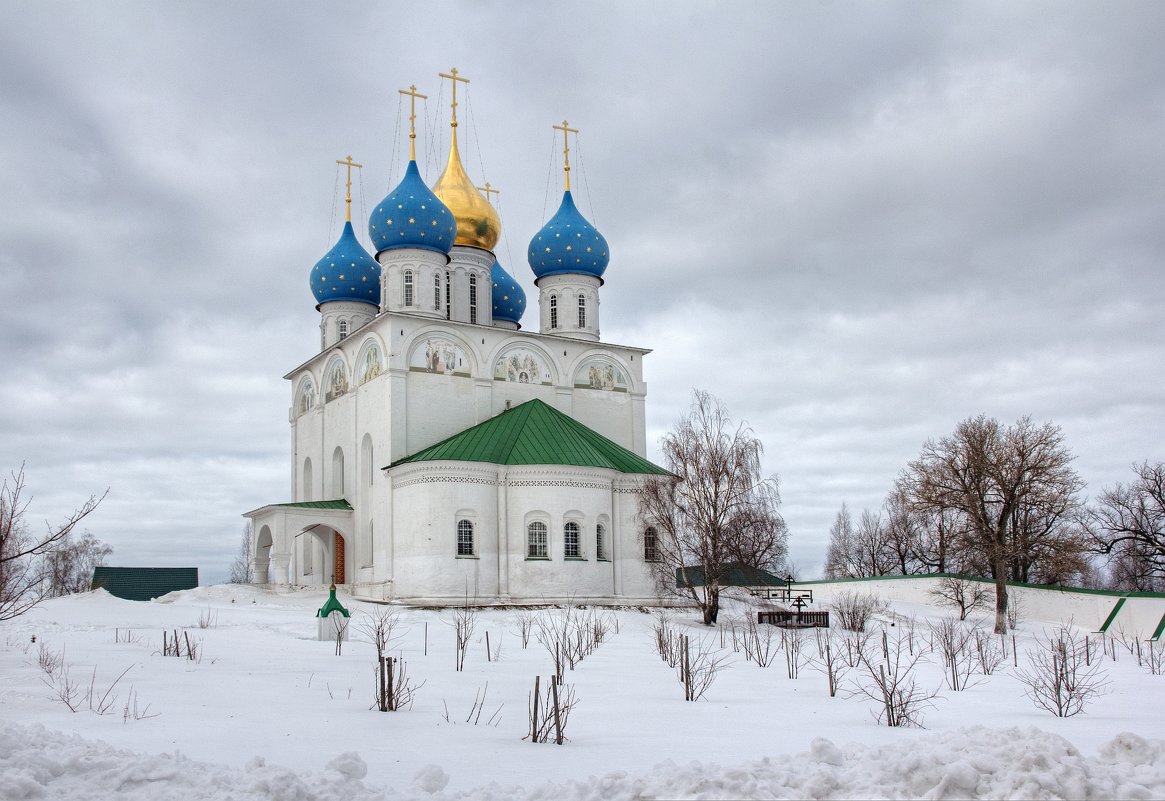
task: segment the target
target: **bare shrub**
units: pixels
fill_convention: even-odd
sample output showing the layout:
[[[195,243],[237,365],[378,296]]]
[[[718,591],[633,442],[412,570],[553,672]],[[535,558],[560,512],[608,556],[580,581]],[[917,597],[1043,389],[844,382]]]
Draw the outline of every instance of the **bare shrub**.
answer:
[[[198,628],[206,630],[205,629],[217,627],[217,613],[208,608],[206,610],[200,613],[197,623]]]
[[[465,605],[453,609],[453,624],[455,636],[455,657],[456,671],[463,672],[467,649],[477,625],[477,608],[470,605],[468,597],[466,597]]]
[[[780,633],[782,649],[784,655],[788,678],[797,679],[801,668],[807,664],[808,656],[804,651],[805,636],[802,628],[781,628]]]
[[[698,641],[693,651],[688,635],[682,635],[681,657],[677,669],[679,681],[684,688],[685,701],[695,701],[703,697],[714,681],[721,669],[728,665],[728,656],[719,651],[714,645],[710,637]]]
[[[830,610],[835,614],[840,625],[847,630],[858,632],[864,632],[868,624],[875,615],[885,611],[888,607],[887,603],[873,594],[852,592],[847,592],[836,593],[829,605]]]
[[[849,668],[842,656],[843,646],[839,648],[837,637],[830,629],[815,629],[817,636],[817,658],[810,661],[810,665],[827,676],[830,697],[836,696],[841,680]]]
[[[1002,637],[997,641],[995,637],[978,626],[974,628],[975,645],[975,654],[978,670],[985,676],[991,676],[994,672],[1006,659],[1005,642]]]
[[[886,659],[879,658],[882,650],[871,646],[868,638],[859,656],[861,673],[852,683],[849,696],[869,699],[876,703],[874,716],[879,722],[891,727],[922,727],[922,711],[933,706],[933,700],[938,693],[919,686],[915,671],[922,658],[921,654],[910,654],[904,637],[899,636],[887,642]]]
[[[160,713],[154,712],[150,713],[150,704],[139,706],[139,697],[132,684],[125,704],[123,708],[123,723],[127,723],[130,720],[141,720],[151,718],[158,717]]]
[[[536,615],[532,610],[524,609],[516,612],[514,618],[515,629],[521,640],[523,651],[527,648],[536,624]]]
[[[967,625],[963,622],[948,618],[931,625],[931,630],[944,662],[944,679],[948,688],[954,691],[961,691],[979,682],[974,677],[977,660],[975,649],[975,627]]]
[[[71,677],[71,667],[67,664],[62,664],[52,676],[52,681],[43,679],[52,691],[52,698],[64,704],[70,711],[75,713],[81,709],[82,687]]]
[[[672,619],[670,614],[665,610],[660,610],[654,614],[654,620],[652,629],[655,648],[663,661],[673,668],[678,665],[680,658],[680,639],[671,624]]]
[[[54,652],[48,649],[45,643],[41,641],[38,646],[37,659],[39,667],[47,674],[51,676],[59,669],[63,662],[64,658],[64,649]]]
[[[417,692],[425,683],[415,684],[408,675],[406,661],[399,657],[383,656],[374,668],[374,675],[376,684],[374,706],[381,711],[395,711],[411,708]]]
[[[1144,666],[1149,670],[1151,675],[1165,675],[1165,641],[1161,641],[1155,642],[1149,641],[1144,652]]]
[[[578,702],[573,686],[564,685],[552,677],[545,687],[540,690],[540,677],[537,677],[530,697],[528,707],[530,730],[522,740],[529,739],[535,743],[546,743],[552,741],[561,746],[567,739],[565,735],[570,713]]]
[[[1027,651],[1027,667],[1016,669],[1016,676],[1026,688],[1025,693],[1035,705],[1059,717],[1071,717],[1083,712],[1090,701],[1106,692],[1108,688],[1107,672],[1102,669],[1099,662],[1089,664],[1085,642],[1068,626],[1062,626],[1051,633],[1037,638],[1037,647]]]
[[[1025,610],[1025,606],[1022,596],[1017,591],[1009,600],[1005,615],[1008,628],[1011,631],[1015,631],[1019,621],[1023,619]]]
[[[536,637],[543,645],[554,660],[556,678],[561,683],[564,678],[564,666],[572,670],[602,642],[611,626],[609,617],[594,610],[581,610],[569,604],[561,609],[547,611],[538,617]]]
[[[991,586],[978,581],[956,576],[948,576],[941,579],[929,590],[928,594],[938,605],[955,607],[959,610],[959,621],[965,620],[968,613],[980,608],[986,608],[994,598]]]
[[[754,662],[761,667],[768,667],[777,659],[781,652],[781,638],[780,629],[773,625],[758,623],[755,616],[746,613],[741,630],[740,643],[747,659]]]

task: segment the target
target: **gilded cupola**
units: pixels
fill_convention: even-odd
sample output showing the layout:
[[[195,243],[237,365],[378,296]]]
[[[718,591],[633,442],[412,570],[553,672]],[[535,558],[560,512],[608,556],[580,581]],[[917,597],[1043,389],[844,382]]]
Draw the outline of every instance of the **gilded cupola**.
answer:
[[[488,201],[478,190],[465,171],[459,153],[457,135],[457,82],[468,84],[468,80],[460,77],[455,68],[450,74],[440,73],[441,77],[452,79],[452,97],[451,141],[447,165],[433,188],[433,192],[452,212],[456,220],[456,230],[455,245],[465,245],[492,251],[500,236],[500,219]]]

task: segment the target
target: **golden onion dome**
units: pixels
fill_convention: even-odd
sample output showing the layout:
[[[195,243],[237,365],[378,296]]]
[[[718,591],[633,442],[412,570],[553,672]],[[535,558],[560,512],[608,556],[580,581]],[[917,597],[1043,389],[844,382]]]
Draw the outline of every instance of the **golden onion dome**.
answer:
[[[456,221],[455,245],[467,245],[491,251],[500,237],[500,218],[486,199],[476,188],[462,166],[454,130],[447,164],[444,171],[433,187],[433,192],[454,214]]]

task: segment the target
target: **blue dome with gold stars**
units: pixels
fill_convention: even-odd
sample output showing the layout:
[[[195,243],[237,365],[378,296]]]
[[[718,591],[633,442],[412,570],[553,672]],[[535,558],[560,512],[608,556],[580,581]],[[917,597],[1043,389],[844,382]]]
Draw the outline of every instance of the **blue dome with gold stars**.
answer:
[[[566,190],[559,210],[531,240],[528,259],[531,267],[538,278],[558,274],[583,274],[601,277],[609,261],[608,245],[605,239],[578,210],[573,201],[571,192]]]
[[[371,303],[378,306],[380,302],[380,266],[359,243],[349,220],[345,225],[340,238],[327,254],[316,263],[311,272],[310,285],[317,302],[322,303],[329,301],[355,301]]]
[[[436,251],[447,255],[454,245],[457,223],[453,213],[424,183],[415,160],[410,160],[404,178],[375,208],[369,220],[369,236],[377,252],[397,248],[422,248]]]
[[[524,291],[515,279],[495,259],[491,271],[492,289],[493,319],[511,322],[519,323],[526,306],[526,296]]]

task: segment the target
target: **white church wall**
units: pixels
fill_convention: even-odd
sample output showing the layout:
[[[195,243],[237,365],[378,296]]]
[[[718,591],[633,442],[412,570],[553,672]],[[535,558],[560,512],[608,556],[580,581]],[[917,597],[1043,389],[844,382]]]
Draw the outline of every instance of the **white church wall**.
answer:
[[[492,465],[452,468],[427,466],[407,469],[393,479],[393,559],[392,568],[395,597],[403,599],[460,600],[468,593],[470,598],[493,599],[498,593],[497,517],[495,480]],[[458,557],[457,552],[457,523],[460,515],[473,521],[475,554],[471,557]]]

